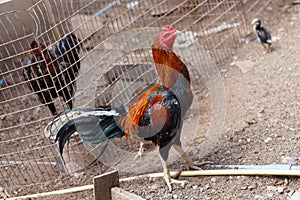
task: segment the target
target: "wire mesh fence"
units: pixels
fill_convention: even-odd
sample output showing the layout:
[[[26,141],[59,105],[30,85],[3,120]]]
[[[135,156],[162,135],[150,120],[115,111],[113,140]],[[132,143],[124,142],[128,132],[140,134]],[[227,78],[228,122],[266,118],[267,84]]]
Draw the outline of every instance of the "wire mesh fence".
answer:
[[[56,143],[45,135],[44,128],[54,115],[66,108],[86,106],[108,105],[117,102],[128,103],[138,95],[140,91],[156,81],[156,75],[153,66],[150,47],[152,39],[160,28],[167,24],[172,25],[183,32],[178,37],[176,47],[181,55],[192,65],[204,66],[206,70],[210,65],[221,66],[226,63],[238,47],[244,44],[247,37],[251,32],[250,21],[271,2],[270,1],[254,0],[166,0],[162,1],[102,0],[54,0],[32,0],[24,2],[20,0],[0,2],[0,24],[1,28],[0,39],[0,128],[0,187],[10,187],[18,185],[30,185],[55,180],[60,172],[66,169],[57,151]],[[193,83],[195,92],[201,89],[202,80],[210,77],[209,71],[205,71],[200,75],[194,74]],[[76,152],[85,156],[84,150],[78,148]]]

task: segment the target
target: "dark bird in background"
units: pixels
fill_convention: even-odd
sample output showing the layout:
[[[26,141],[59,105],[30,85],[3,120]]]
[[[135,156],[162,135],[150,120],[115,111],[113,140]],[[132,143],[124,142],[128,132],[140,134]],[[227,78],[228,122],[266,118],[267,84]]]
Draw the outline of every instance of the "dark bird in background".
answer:
[[[25,79],[29,84],[29,88],[38,95],[40,102],[48,106],[49,110],[51,111],[52,115],[57,115],[57,111],[53,102],[53,99],[61,96],[67,104],[70,109],[74,108],[72,99],[75,93],[76,83],[76,78],[78,74],[80,67],[80,59],[78,54],[81,48],[80,44],[80,40],[72,33],[62,37],[55,47],[53,51],[46,47],[45,45],[33,40],[31,44],[31,55],[30,64],[24,70],[24,75]]]
[[[269,53],[271,52],[271,48],[272,40],[270,33],[263,27],[261,26],[261,22],[260,20],[256,18],[250,23],[253,25],[253,29],[257,36],[258,41],[263,45],[264,49],[264,54]],[[264,45],[266,44],[267,46]]]
[[[74,87],[76,82],[74,81],[76,78],[79,72],[80,68],[80,61],[79,54],[81,47],[81,41],[75,36],[76,35],[72,33],[70,34],[61,38],[61,39],[55,47],[55,54],[58,59],[59,65],[63,65],[63,69],[67,71],[64,72],[66,84],[67,83],[71,83],[72,85],[72,92],[76,92]],[[69,107],[72,108],[72,101],[70,101],[70,103]],[[72,96],[74,95],[73,93]]]
[[[180,138],[183,121],[183,117],[192,104],[193,96],[190,85],[190,77],[189,72],[186,66],[173,51],[173,45],[176,38],[176,30],[170,26],[164,26],[155,38],[152,44],[152,54],[159,80],[148,89],[142,92],[137,100],[126,109],[122,106],[89,108],[81,108],[65,111],[50,123],[51,129],[54,122],[59,120],[61,115],[69,113],[72,117],[65,123],[59,129],[56,136],[61,154],[66,143],[70,138],[73,133],[78,132],[82,140],[95,144],[99,144],[114,138],[119,138],[124,137],[130,140],[135,133],[140,139],[141,145],[140,152],[143,149],[143,141],[146,140],[152,141],[155,145],[159,146],[159,152],[163,166],[164,178],[170,191],[172,191],[171,183],[183,183],[181,181],[171,178],[167,162],[170,150],[172,146],[182,157],[188,169],[200,169],[200,166],[209,162],[199,163],[193,163],[182,149]],[[143,153],[139,152],[139,156]]]

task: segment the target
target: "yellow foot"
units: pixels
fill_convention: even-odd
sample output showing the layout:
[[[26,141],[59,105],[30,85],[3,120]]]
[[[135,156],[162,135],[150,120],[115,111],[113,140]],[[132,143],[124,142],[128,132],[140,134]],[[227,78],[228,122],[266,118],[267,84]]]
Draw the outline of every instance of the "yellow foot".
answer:
[[[139,151],[135,157],[134,156],[134,160],[138,160],[136,159],[141,158],[145,150],[144,145],[144,143],[141,143],[140,146]]]
[[[187,170],[193,169],[196,170],[203,170],[199,167],[207,164],[213,164],[213,163],[209,161],[204,161],[206,162],[197,163],[191,162],[187,162],[186,165]]]
[[[263,51],[264,56],[265,55],[271,52],[271,49],[267,49]]]
[[[171,191],[172,193],[172,188],[173,190],[172,185],[173,184],[179,184],[183,187],[185,187],[185,185],[189,182],[185,180],[179,180],[171,178],[169,182],[169,179],[165,179],[170,193]]]

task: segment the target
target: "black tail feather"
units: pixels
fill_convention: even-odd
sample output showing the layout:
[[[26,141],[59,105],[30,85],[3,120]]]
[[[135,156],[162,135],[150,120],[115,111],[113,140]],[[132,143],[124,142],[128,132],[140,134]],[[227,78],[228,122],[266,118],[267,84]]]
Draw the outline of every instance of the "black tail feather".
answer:
[[[74,120],[70,120],[61,128],[57,134],[55,141],[56,143],[58,140],[59,147],[59,151],[62,156],[63,152],[63,149],[66,142],[69,141],[70,138],[72,134],[74,134],[76,131],[76,127],[74,123]]]
[[[55,141],[58,141],[60,154],[63,155],[63,150],[66,143],[75,132],[79,133],[81,140],[94,144],[98,144],[114,138],[123,137],[124,133],[122,129],[118,126],[117,120],[127,111],[120,107],[113,108],[103,107],[99,107],[97,108],[82,108],[64,111],[59,114],[57,118],[52,121],[54,122],[48,125],[52,127],[54,123],[58,122],[61,116],[66,115],[69,119],[62,126],[57,132]]]

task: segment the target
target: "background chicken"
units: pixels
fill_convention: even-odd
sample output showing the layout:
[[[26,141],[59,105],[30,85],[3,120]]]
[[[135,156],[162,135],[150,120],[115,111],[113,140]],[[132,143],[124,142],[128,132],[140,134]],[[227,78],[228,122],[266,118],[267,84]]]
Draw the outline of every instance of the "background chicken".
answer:
[[[45,47],[45,45],[41,44],[34,40],[31,44],[31,52],[32,54],[29,66],[25,68],[24,73],[25,80],[29,82],[29,88],[38,95],[39,99],[41,103],[46,104],[53,115],[57,115],[57,111],[53,102],[53,98],[61,96],[68,105],[71,110],[73,107],[72,97],[74,96],[76,83],[76,77],[79,71],[80,67],[80,60],[78,55],[80,48],[80,40],[72,33],[66,36],[63,36],[55,47],[53,52]]]
[[[256,18],[250,23],[253,25],[253,29],[257,36],[258,41],[263,45],[264,49],[264,54],[271,52],[271,48],[272,40],[271,35],[265,28],[261,26],[261,22],[260,20]],[[263,44],[267,44],[267,48],[265,45]]]
[[[190,76],[187,67],[177,56],[173,51],[173,46],[176,36],[176,30],[169,26],[164,26],[155,38],[152,44],[152,50],[153,58],[159,79],[157,83],[142,93],[137,100],[126,109],[122,106],[109,108],[105,107],[75,109],[66,111],[62,114],[71,113],[71,117],[58,131],[56,139],[59,143],[60,153],[62,154],[65,143],[69,140],[70,136],[77,131],[80,135],[82,140],[87,141],[94,144],[98,144],[111,139],[119,137],[132,138],[135,133],[142,141],[140,151],[142,151],[143,140],[149,140],[159,147],[159,152],[163,166],[164,178],[170,191],[172,191],[171,183],[181,183],[183,182],[171,178],[167,164],[170,148],[173,146],[178,153],[182,156],[187,168],[200,169],[199,166],[205,163],[192,163],[183,150],[181,146],[180,136],[182,127],[183,117],[191,105],[193,98],[190,85]],[[58,118],[53,121],[58,121]]]
[[[73,104],[72,97],[74,96],[76,87],[76,78],[79,72],[80,68],[80,59],[78,54],[81,48],[81,44],[80,46],[81,41],[75,36],[76,35],[72,33],[70,34],[61,38],[61,39],[55,47],[55,54],[58,59],[58,62],[62,72],[58,78],[59,81],[56,82],[56,86],[59,96],[65,97],[64,98],[64,99],[69,106],[69,108],[73,108]],[[66,86],[69,92],[66,92],[65,87],[66,89]]]

